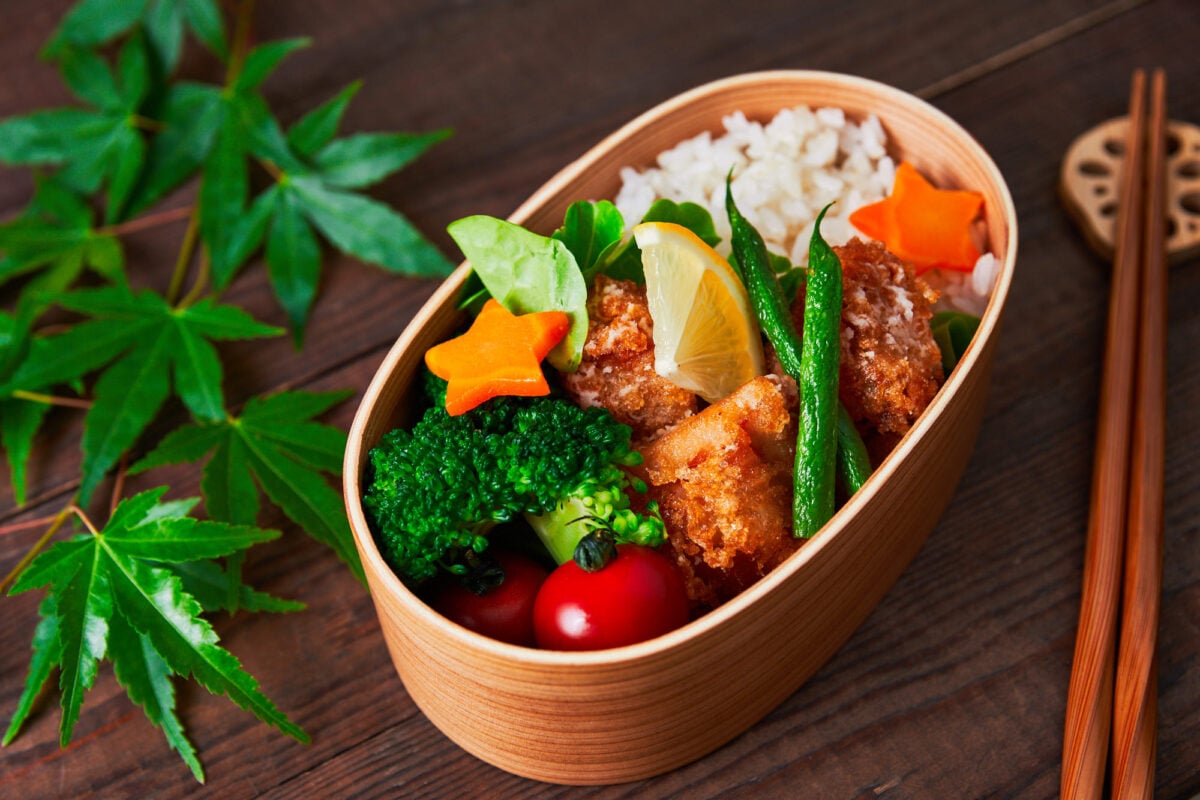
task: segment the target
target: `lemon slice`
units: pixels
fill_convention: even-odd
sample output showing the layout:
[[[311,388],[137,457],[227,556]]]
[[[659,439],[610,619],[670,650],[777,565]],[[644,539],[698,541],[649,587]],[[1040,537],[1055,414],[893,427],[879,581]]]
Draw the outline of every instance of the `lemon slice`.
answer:
[[[649,310],[652,319],[656,372],[676,385],[696,393],[709,402],[716,402],[765,370],[759,328],[743,283],[726,260],[687,228],[668,222],[648,222],[637,225],[632,232],[642,255]]]

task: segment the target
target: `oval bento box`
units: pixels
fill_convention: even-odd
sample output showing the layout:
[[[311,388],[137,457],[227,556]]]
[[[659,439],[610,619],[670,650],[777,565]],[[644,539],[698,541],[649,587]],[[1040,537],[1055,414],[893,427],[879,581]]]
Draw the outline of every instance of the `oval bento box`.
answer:
[[[866,79],[816,71],[775,71],[741,75],[707,84],[666,101],[625,125],[557,174],[509,217],[543,235],[556,229],[571,201],[615,197],[622,166],[649,167],[659,152],[704,131],[720,132],[722,117],[737,110],[763,122],[785,106],[838,107],[857,119],[876,113],[887,132],[892,156],[909,160],[938,186],[975,189],[983,193],[989,247],[1002,265],[976,337],[928,409],[858,492],[815,537],[769,575],[722,607],[662,637],[633,646],[585,653],[540,651],[494,641],[453,624],[429,608],[392,573],[377,548],[362,512],[360,482],[368,450],[390,429],[404,423],[408,397],[426,348],[449,335],[459,318],[455,303],[470,266],[463,264],[433,295],[392,347],[368,388],[350,430],[343,477],[348,514],[390,655],[411,698],[440,730],[470,753],[509,772],[545,781],[573,784],[615,783],[653,776],[700,758],[747,729],[800,687],[839,648],[875,606],[917,552],[949,502],[973,449],[983,414],[997,334],[1015,263],[1017,236],[1012,198],[997,168],[978,143],[948,116],[910,94]]]

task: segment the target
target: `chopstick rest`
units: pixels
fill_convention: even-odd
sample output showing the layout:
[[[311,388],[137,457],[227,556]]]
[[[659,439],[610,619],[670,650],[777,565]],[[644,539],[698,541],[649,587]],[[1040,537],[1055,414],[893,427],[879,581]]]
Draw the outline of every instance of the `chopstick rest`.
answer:
[[[1129,124],[1129,117],[1119,117],[1102,123],[1076,138],[1069,147],[1060,167],[1059,192],[1063,203],[1083,232],[1087,243],[1102,257],[1112,259],[1115,248],[1118,188],[1124,162],[1124,146]],[[1166,125],[1168,137],[1176,144],[1165,156],[1166,192],[1164,212],[1170,221],[1166,245],[1167,257],[1174,262],[1183,262],[1200,253],[1200,211],[1193,198],[1200,195],[1200,173],[1193,168],[1200,155],[1200,126],[1176,120],[1169,120]]]

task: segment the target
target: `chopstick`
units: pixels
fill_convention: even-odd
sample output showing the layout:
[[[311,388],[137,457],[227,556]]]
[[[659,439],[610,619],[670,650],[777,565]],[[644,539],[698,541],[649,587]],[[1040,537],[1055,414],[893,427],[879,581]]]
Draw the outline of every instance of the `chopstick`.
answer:
[[[1155,654],[1161,593],[1165,442],[1166,259],[1164,250],[1167,233],[1165,223],[1166,75],[1158,69],[1152,77],[1147,189],[1142,271],[1138,363],[1130,475],[1129,528],[1126,538],[1125,569],[1114,695],[1112,797],[1117,798],[1153,796],[1157,691]]]
[[[1154,73],[1150,132],[1146,132],[1145,74],[1137,69],[1132,78],[1123,172],[1120,184],[1116,242],[1108,316],[1079,623],[1067,701],[1061,788],[1062,798],[1101,798],[1112,732],[1113,797],[1151,797],[1153,788],[1154,738],[1156,704],[1155,651],[1161,577],[1165,370],[1165,225],[1163,215],[1165,184],[1165,76],[1160,69]],[[1120,654],[1117,658],[1118,612],[1123,612],[1120,628]],[[1148,190],[1146,142],[1150,142]]]

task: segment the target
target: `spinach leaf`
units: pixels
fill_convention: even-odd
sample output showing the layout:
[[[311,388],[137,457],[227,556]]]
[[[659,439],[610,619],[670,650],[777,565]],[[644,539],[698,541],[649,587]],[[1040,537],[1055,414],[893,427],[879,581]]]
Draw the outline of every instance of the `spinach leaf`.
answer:
[[[666,199],[660,199],[653,204],[643,217],[641,222],[672,222],[689,229],[710,246],[718,244],[721,240],[715,229],[711,214],[703,206],[689,202],[679,203]],[[644,283],[640,250],[631,237],[606,253],[599,271],[615,279],[631,280],[639,284]]]
[[[624,233],[624,219],[615,205],[609,201],[603,200],[598,202],[580,201],[571,204],[565,215],[563,225],[551,235],[565,244],[574,256],[587,284],[591,284],[596,272],[604,265],[604,258],[614,246],[620,244]]]
[[[550,310],[560,310],[567,313],[571,321],[567,335],[549,355],[552,366],[564,371],[574,371],[580,362],[588,327],[586,304],[587,284],[573,253],[561,240],[539,235],[507,221],[484,215],[478,215],[456,220],[446,229],[459,246],[491,295],[515,315]]]

